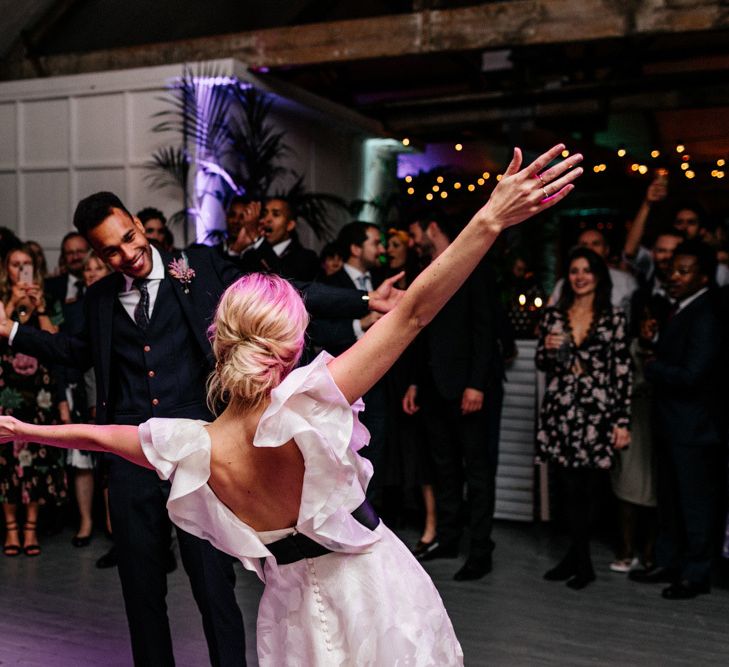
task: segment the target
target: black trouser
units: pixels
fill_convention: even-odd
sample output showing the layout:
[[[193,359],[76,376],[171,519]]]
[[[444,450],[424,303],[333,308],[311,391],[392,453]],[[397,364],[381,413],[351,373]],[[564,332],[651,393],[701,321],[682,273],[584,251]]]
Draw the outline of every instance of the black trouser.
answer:
[[[486,393],[482,410],[465,416],[461,414],[461,399],[448,401],[431,392],[425,394],[422,407],[426,435],[434,463],[438,539],[441,544],[448,546],[459,542],[463,524],[463,485],[465,479],[470,513],[469,525],[471,540],[469,558],[476,560],[488,557],[494,547],[491,537],[495,500],[495,483],[500,415],[503,392],[500,385]]]
[[[141,468],[117,457],[110,457],[109,499],[113,533],[119,560],[119,572],[129,626],[135,666],[143,667],[165,667],[174,663],[166,601],[167,585],[166,567],[170,545],[171,527],[165,506],[169,493],[170,483],[161,480],[153,470]],[[212,666],[245,666],[245,643],[242,616],[235,599],[233,558],[215,549],[207,542],[177,529],[178,539],[183,565],[191,583],[194,597],[200,610]]]
[[[590,538],[595,517],[598,493],[606,473],[602,470],[587,468],[567,468],[559,466],[557,470],[559,482],[564,492],[565,515],[567,520],[571,544],[570,549],[570,555],[574,562],[578,574],[585,575],[592,575],[593,569],[590,554]]]
[[[658,565],[676,570],[682,578],[696,584],[708,584],[710,579],[712,539],[719,502],[720,481],[723,470],[720,464],[722,460],[720,446],[688,446],[663,444],[658,453],[658,468],[657,489],[659,532],[656,548],[656,560]]]

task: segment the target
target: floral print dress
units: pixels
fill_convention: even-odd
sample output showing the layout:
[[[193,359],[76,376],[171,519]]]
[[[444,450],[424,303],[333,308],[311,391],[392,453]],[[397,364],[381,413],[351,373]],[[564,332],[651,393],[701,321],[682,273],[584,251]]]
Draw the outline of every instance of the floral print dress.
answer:
[[[546,388],[538,418],[537,437],[537,460],[543,462],[550,461],[565,468],[586,468],[609,469],[612,465],[615,453],[611,443],[611,434],[614,426],[628,428],[630,423],[630,401],[632,374],[626,317],[618,307],[595,316],[585,340],[577,347],[572,336],[567,315],[556,308],[547,308],[540,325],[536,362],[538,368],[546,372]],[[569,343],[559,350],[550,352],[544,348],[545,338],[549,332],[565,332]]]
[[[27,504],[31,502],[59,504],[67,497],[66,473],[64,465],[65,451],[34,443],[9,442],[0,445],[0,503]],[[55,402],[55,386],[49,369],[33,357],[15,352],[4,343],[0,360],[0,414],[11,415],[26,422],[38,424],[58,424],[57,406]],[[37,319],[32,317],[28,324],[37,326]]]

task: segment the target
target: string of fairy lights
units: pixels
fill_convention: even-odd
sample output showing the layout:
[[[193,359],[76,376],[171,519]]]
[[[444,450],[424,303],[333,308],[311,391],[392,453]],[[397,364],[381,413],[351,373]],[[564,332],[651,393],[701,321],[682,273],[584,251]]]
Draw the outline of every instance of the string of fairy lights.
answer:
[[[677,143],[674,148],[675,154],[668,152],[665,156],[658,148],[650,151],[650,161],[636,161],[624,147],[617,148],[616,154],[620,161],[617,166],[611,165],[611,169],[620,168],[629,175],[643,176],[649,174],[666,177],[670,174],[666,163],[678,160],[678,173],[688,180],[693,180],[707,165],[695,166],[691,164],[691,154],[684,143]],[[474,192],[478,188],[486,186],[492,178],[497,182],[502,179],[503,173],[493,174],[489,171],[484,171],[478,178],[456,180],[448,184],[443,175],[437,175],[434,182],[423,183],[421,176],[406,175],[404,179],[408,196],[424,196],[426,201],[448,198],[449,192],[458,191]],[[726,160],[719,157],[711,167],[711,171],[706,174],[714,179],[725,179]],[[609,170],[608,164],[601,162],[585,166],[586,170],[591,169],[594,174],[601,174]],[[456,143],[453,149],[460,153],[464,148],[462,143]],[[403,138],[401,143],[406,147],[411,145],[410,138]],[[563,158],[569,157],[570,151],[565,149],[562,153]]]

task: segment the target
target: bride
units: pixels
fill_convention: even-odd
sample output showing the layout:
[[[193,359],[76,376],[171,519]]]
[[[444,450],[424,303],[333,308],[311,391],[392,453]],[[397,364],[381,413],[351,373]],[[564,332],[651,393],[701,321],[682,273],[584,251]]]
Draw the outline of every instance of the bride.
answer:
[[[556,204],[574,188],[571,182],[582,173],[579,154],[548,168],[565,146],[557,145],[522,171],[519,148],[492,196],[450,246],[414,282],[397,305],[348,350],[335,359],[323,353],[309,365],[295,369],[303,348],[308,316],[298,292],[284,280],[272,275],[252,274],[238,280],[224,292],[209,333],[217,363],[209,384],[210,406],[227,406],[212,423],[182,419],[152,419],[138,427],[115,425],[40,426],[22,423],[10,416],[0,416],[0,441],[31,441],[50,445],[113,452],[141,466],[153,468],[172,483],[167,509],[173,522],[240,560],[266,583],[256,624],[260,665],[461,665],[462,651],[434,584],[406,548],[377,517],[364,498],[372,467],[357,451],[368,442],[368,434],[358,420],[362,396],[384,373],[466,279],[502,230]]]

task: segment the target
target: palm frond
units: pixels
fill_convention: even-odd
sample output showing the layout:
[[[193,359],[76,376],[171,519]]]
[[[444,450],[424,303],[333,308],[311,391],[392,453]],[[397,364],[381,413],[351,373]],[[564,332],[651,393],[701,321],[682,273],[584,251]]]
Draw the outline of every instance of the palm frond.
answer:
[[[149,162],[144,165],[148,172],[145,177],[152,187],[161,188],[171,186],[180,188],[184,191],[188,179],[190,167],[190,160],[185,150],[181,147],[168,146],[155,150]]]
[[[332,231],[333,227],[332,217],[348,213],[348,205],[344,199],[335,195],[323,193],[308,192],[303,182],[303,176],[299,175],[291,187],[284,191],[269,193],[269,197],[281,196],[286,198],[297,212],[297,218],[306,222],[318,239],[326,238]]]

